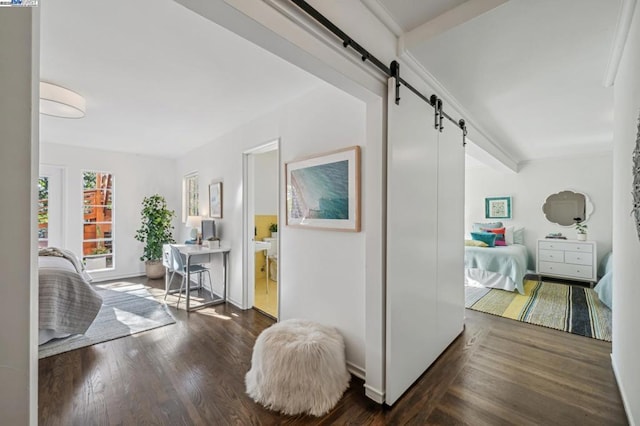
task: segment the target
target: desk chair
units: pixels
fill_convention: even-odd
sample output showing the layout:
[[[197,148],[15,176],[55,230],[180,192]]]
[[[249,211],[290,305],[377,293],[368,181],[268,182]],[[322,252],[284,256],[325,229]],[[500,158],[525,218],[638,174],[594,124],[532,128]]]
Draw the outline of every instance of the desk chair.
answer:
[[[163,299],[166,300],[174,276],[176,272],[182,275],[182,279],[176,308],[178,309],[183,289],[185,285],[190,286],[190,283],[186,283],[187,277],[187,267],[185,263],[185,259],[176,246],[171,246],[171,263],[173,271]],[[190,265],[189,270],[189,274],[193,274],[198,275],[199,282],[202,282],[202,274],[207,273],[209,277],[209,280],[211,296],[213,298],[213,292],[212,281],[210,273],[210,269],[200,265]],[[188,286],[186,291],[189,291]]]

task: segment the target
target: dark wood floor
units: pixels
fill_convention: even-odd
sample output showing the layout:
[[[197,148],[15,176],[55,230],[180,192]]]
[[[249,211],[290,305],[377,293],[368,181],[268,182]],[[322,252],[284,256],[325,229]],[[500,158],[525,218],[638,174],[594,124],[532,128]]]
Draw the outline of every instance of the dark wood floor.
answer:
[[[323,418],[282,416],[262,408],[245,395],[244,376],[249,369],[253,343],[260,332],[272,324],[272,320],[254,311],[242,311],[232,306],[218,306],[190,314],[170,308],[176,319],[176,324],[44,359],[39,362],[39,420],[42,425],[158,425],[345,424],[402,425],[406,424],[479,425],[622,425],[627,423],[611,369],[610,357],[611,347],[608,343],[467,310],[466,330],[393,408],[380,406],[365,398],[362,380],[353,377],[350,388],[335,408]],[[139,278],[126,281],[146,283],[160,289],[164,282]]]

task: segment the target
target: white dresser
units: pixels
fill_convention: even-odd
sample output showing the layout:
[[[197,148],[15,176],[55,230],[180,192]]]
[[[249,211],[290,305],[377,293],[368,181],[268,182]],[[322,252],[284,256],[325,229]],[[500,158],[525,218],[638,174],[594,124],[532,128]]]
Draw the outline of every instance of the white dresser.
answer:
[[[536,260],[536,271],[538,275],[565,278],[573,280],[586,281],[593,283],[597,282],[597,247],[596,242],[592,241],[541,239],[537,241]]]

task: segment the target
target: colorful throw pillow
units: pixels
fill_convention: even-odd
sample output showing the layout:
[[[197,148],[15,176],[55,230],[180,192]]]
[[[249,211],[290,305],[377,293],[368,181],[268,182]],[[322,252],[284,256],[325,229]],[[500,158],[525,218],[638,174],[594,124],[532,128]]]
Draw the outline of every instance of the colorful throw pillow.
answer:
[[[494,247],[497,234],[485,232],[472,232],[471,235],[472,239],[477,241],[481,241],[485,243],[490,247]]]
[[[505,228],[503,227],[501,228],[484,228],[480,231],[485,232],[489,232],[493,233],[497,235],[496,239],[496,243],[499,241],[505,242]],[[507,245],[505,244],[500,244],[503,245]]]
[[[495,246],[507,246],[506,241],[502,240],[500,240],[496,239],[495,244]]]
[[[485,223],[481,223],[477,222],[472,224],[472,232],[482,232],[482,228],[491,228],[491,229],[503,227],[503,223],[498,221],[498,222]]]
[[[488,247],[488,244],[482,241],[472,240],[465,240],[465,246],[478,247]]]

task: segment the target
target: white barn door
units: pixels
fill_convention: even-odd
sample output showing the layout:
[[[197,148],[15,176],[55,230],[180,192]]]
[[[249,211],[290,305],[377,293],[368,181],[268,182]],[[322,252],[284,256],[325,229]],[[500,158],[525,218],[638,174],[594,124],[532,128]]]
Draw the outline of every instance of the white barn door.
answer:
[[[395,83],[393,78],[389,80],[388,113],[387,214],[387,283],[386,306],[386,403],[392,405],[433,362],[462,330],[464,310],[463,275],[463,234],[464,158],[461,131],[450,124],[448,131],[450,135],[439,140],[440,133],[433,126],[433,108],[407,89],[402,89],[400,105],[395,104]]]

